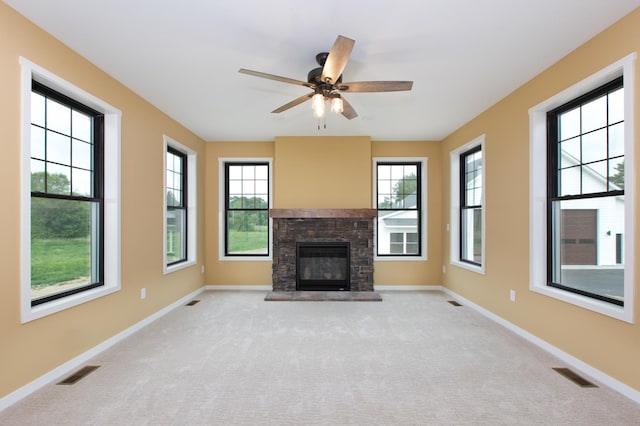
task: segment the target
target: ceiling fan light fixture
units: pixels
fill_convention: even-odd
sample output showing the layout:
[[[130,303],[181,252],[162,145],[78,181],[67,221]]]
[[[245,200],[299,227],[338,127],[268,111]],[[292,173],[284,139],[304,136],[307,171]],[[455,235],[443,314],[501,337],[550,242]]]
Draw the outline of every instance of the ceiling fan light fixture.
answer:
[[[344,110],[344,104],[342,99],[340,95],[336,94],[331,96],[331,111],[335,113],[341,114]]]
[[[316,93],[312,98],[312,108],[315,117],[320,118],[324,116],[325,114],[325,100],[324,95],[320,93]]]

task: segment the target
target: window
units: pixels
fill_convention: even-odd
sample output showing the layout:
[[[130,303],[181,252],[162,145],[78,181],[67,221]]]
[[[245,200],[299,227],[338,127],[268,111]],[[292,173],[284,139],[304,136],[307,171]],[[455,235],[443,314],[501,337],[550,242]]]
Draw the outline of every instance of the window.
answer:
[[[178,263],[186,260],[187,254],[187,206],[186,202],[187,190],[186,179],[187,167],[186,155],[170,147],[168,147],[166,155],[166,228],[167,232],[166,245],[166,260],[168,265]]]
[[[484,134],[451,152],[450,157],[451,183],[451,208],[450,212],[451,263],[457,266],[477,272],[484,273],[485,222],[484,207],[485,192],[484,153]]]
[[[460,260],[466,262],[477,265],[482,265],[482,210],[483,198],[483,154],[481,145],[474,148],[460,155],[460,231]]]
[[[390,254],[403,254],[418,253],[418,232],[394,232],[390,234]]]
[[[119,161],[119,134],[120,112],[107,104],[21,57],[23,118],[22,127],[22,198],[21,207],[23,220],[21,231],[21,303],[22,321],[26,322],[118,290],[120,286]]]
[[[624,305],[624,254],[616,236],[623,240],[625,236],[624,227],[625,197],[624,154],[624,96],[623,79],[620,77],[547,113],[549,134],[548,143],[548,177],[547,210],[548,270],[547,285],[619,305]]]
[[[376,226],[376,254],[380,259],[389,258],[424,259],[426,254],[425,229],[425,213],[423,205],[425,186],[425,159],[384,159],[380,158],[374,160],[375,180],[375,191],[376,207],[378,211]]]
[[[102,238],[103,196],[102,173],[103,121],[101,114],[35,81],[32,85],[31,104],[31,293],[31,306],[40,304],[103,285],[103,274],[102,270],[104,245]]]
[[[192,265],[196,263],[196,176],[196,153],[190,149],[165,135],[164,137],[165,149],[164,173],[165,177],[164,196],[165,201],[164,240],[164,247],[165,273]]]
[[[223,174],[224,190],[224,197],[221,201],[224,210],[223,215],[223,235],[221,251],[223,259],[250,259],[269,260],[271,255],[271,223],[269,215],[270,202],[271,168],[271,161],[262,159],[251,160],[249,159],[237,160],[221,159],[221,170]]]
[[[634,262],[625,260],[634,259],[634,167],[625,168],[625,164],[634,164],[633,108],[635,54],[632,54],[530,109],[530,168],[531,172],[530,231],[530,290],[628,322],[633,322],[634,282]]]

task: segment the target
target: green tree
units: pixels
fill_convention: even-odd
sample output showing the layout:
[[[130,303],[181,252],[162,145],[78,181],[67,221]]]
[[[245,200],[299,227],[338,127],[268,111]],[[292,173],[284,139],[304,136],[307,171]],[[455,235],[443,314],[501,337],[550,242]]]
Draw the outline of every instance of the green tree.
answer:
[[[385,196],[383,201],[378,203],[378,208],[381,209],[388,209],[392,208],[392,204],[391,200],[387,197],[386,198]]]
[[[52,194],[71,195],[70,184],[68,177],[66,175],[58,173],[59,174],[51,173],[45,174],[45,172],[36,172],[31,174],[31,186],[32,192],[44,192]]]
[[[417,188],[417,181],[415,173],[407,174],[400,180],[396,182],[392,190],[393,194],[392,198],[385,197],[383,201],[378,203],[378,209],[391,209],[399,207],[407,207],[403,205],[408,196],[416,194]]]
[[[394,186],[393,191],[395,199],[395,207],[409,207],[403,204],[409,195],[416,194],[417,188],[417,181],[415,173],[411,173],[411,174],[403,176],[402,180],[398,181]]]
[[[620,163],[618,163],[615,167],[615,171],[617,172],[613,175],[609,177],[609,181],[617,186],[622,189],[624,189],[625,178],[624,177],[624,162]]]
[[[48,198],[36,196],[31,197],[31,239],[57,239],[80,238],[88,237],[90,233],[90,202],[74,200]],[[70,194],[70,184],[68,178],[63,174],[49,174],[46,179],[48,193],[63,194]],[[45,179],[44,172],[32,173],[32,189],[37,192],[44,187]]]
[[[180,204],[180,200],[178,200],[174,194],[174,192],[170,190],[171,191],[167,191],[167,198],[166,198],[168,207],[169,206],[179,206]]]
[[[228,229],[242,232],[250,232],[255,230],[256,226],[268,226],[268,215],[266,211],[252,210],[237,210],[230,212],[228,219]],[[231,197],[229,201],[229,207],[231,210],[236,209],[268,209],[268,202],[261,198],[257,197]]]
[[[417,181],[416,176],[413,172],[411,174],[404,176],[402,180],[398,181],[394,186],[393,190],[397,200],[405,199],[407,195],[410,195],[415,193],[417,189]]]

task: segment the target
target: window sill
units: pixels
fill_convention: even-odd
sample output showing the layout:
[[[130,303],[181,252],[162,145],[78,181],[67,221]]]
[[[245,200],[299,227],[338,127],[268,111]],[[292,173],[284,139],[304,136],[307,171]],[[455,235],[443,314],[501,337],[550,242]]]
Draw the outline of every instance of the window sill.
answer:
[[[272,262],[272,256],[270,255],[268,256],[220,256],[219,259],[220,261],[224,261],[257,262]]]
[[[625,322],[634,324],[632,312],[627,308],[619,306],[595,299],[548,286],[532,285],[529,290],[555,299],[567,303]]]
[[[188,260],[183,262],[174,264],[169,266],[165,265],[164,272],[165,275],[168,274],[187,268],[196,264],[196,260]]]
[[[460,261],[456,260],[451,260],[450,264],[470,271],[473,272],[484,275],[485,273],[484,269],[484,265],[480,266]]]
[[[79,305],[121,290],[119,284],[118,286],[100,287],[62,298],[38,305],[34,307],[31,306],[31,300],[24,300],[23,303],[21,322],[26,323]]]
[[[427,257],[425,255],[421,256],[374,256],[374,261],[406,261],[410,262],[415,261],[426,261]]]

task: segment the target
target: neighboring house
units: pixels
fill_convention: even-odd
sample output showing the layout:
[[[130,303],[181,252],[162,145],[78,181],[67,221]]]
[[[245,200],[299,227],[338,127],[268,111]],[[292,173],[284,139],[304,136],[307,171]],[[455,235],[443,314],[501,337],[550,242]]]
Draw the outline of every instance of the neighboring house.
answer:
[[[624,237],[624,196],[614,197],[593,198],[586,200],[571,200],[562,202],[561,216],[555,218],[561,220],[562,231],[560,237],[562,265],[597,265],[604,266],[620,264],[624,263],[623,241]],[[616,190],[623,189],[608,181],[601,171],[596,170],[597,165],[604,162],[593,163],[595,167],[588,165],[580,165],[580,161],[566,151],[562,151],[562,184],[563,192],[567,194],[575,194],[604,191],[607,187],[607,183]],[[582,175],[582,192],[581,189],[581,173]],[[607,173],[605,165],[603,172]]]
[[[417,210],[392,210],[390,211],[380,211],[378,217],[377,229],[378,235],[378,253],[401,254],[414,254],[419,252],[418,223]],[[403,205],[407,208],[412,208],[416,207],[416,193],[407,196],[402,202],[397,205]]]

